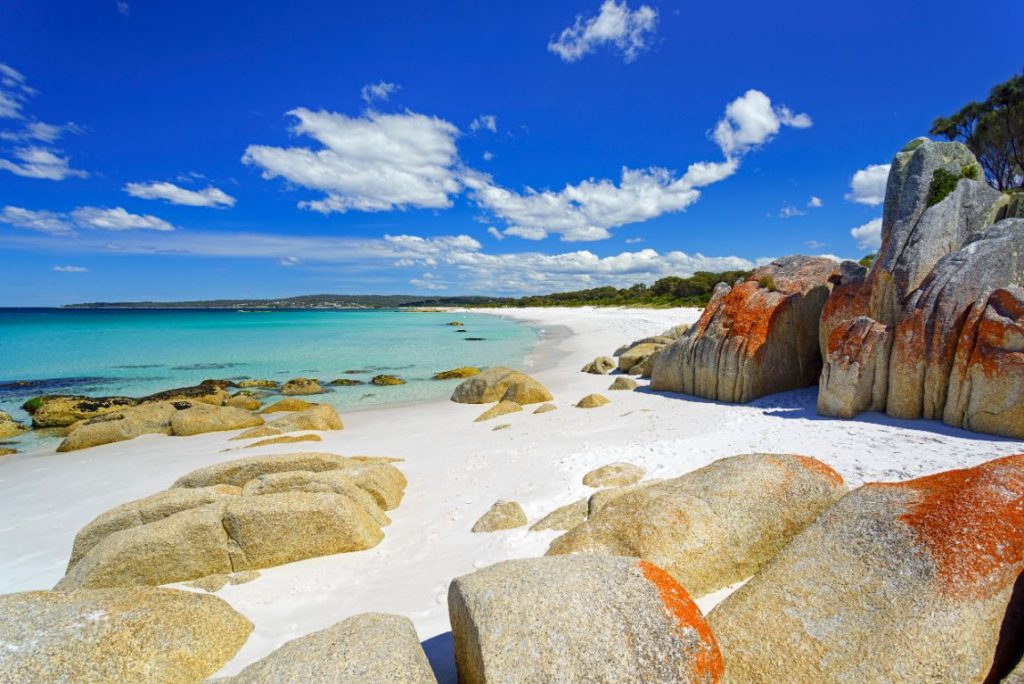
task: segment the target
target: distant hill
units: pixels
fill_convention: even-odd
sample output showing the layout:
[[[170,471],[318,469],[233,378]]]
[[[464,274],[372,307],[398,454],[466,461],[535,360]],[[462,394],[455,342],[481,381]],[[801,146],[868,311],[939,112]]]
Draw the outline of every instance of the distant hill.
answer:
[[[448,306],[501,305],[511,300],[499,298],[481,297],[453,297],[424,299],[422,295],[348,295],[316,294],[277,299],[225,299],[167,302],[142,301],[128,302],[92,302],[66,305],[61,308],[76,309],[223,309],[234,310],[331,309],[390,308],[417,306]]]

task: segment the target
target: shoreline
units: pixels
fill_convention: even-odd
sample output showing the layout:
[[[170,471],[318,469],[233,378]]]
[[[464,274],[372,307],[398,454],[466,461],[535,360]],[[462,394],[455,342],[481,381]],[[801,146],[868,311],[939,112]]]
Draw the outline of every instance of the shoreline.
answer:
[[[15,455],[0,461],[0,593],[50,588],[63,574],[75,533],[97,515],[127,501],[157,492],[194,468],[240,457],[309,451],[403,458],[397,466],[409,480],[405,496],[378,546],[365,551],[310,559],[262,570],[257,581],[223,588],[216,593],[256,624],[251,638],[218,675],[233,674],[283,643],[361,612],[391,612],[411,617],[433,657],[450,647],[446,594],[451,579],[502,560],[543,555],[556,532],[531,532],[524,528],[474,535],[470,526],[498,499],[519,501],[531,524],[552,510],[594,492],[581,484],[585,472],[621,460],[642,466],[648,479],[677,477],[725,456],[759,452],[798,453],[818,457],[840,472],[851,486],[874,480],[899,480],[1024,451],[1024,442],[966,432],[931,421],[900,421],[874,412],[849,421],[821,418],[815,411],[816,388],[780,393],[743,405],[723,404],[681,395],[606,391],[613,377],[580,373],[581,365],[627,342],[697,318],[698,310],[584,309],[481,310],[519,320],[545,332],[523,367],[552,391],[558,411],[535,416],[530,408],[487,423],[472,422],[486,407],[442,400],[341,412],[346,430],[318,433],[323,441],[244,450],[231,432],[172,438],[155,435],[66,454]],[[580,410],[571,405],[590,392],[604,393],[613,403],[600,409]],[[697,599],[704,611],[727,594],[728,590]],[[440,682],[451,682],[450,663],[439,662]],[[492,431],[501,422],[511,428]]]

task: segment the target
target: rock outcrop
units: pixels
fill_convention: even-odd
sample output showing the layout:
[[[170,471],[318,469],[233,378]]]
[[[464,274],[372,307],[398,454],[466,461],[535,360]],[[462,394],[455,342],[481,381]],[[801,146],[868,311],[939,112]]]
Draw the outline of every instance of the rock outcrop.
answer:
[[[371,379],[370,383],[377,386],[393,386],[406,384],[406,381],[394,375],[380,374],[375,376]]]
[[[593,556],[525,559],[502,562],[454,580],[449,588],[448,601],[460,683],[473,684],[488,682],[668,682],[709,684],[718,682],[723,669],[722,657],[707,623],[683,587],[657,566],[637,559]]]
[[[332,406],[324,404],[318,404],[302,410],[290,412],[286,415],[271,421],[267,425],[283,433],[306,430],[328,431],[335,430],[340,430],[344,428],[343,422],[337,412]]]
[[[531,531],[557,530],[562,531],[569,530],[586,521],[588,513],[588,504],[586,499],[581,499],[553,510],[530,527]]]
[[[436,373],[431,378],[435,380],[463,379],[480,374],[481,369],[476,367],[460,367]]]
[[[203,468],[181,478],[172,489],[112,509],[82,529],[76,538],[67,573],[56,588],[63,590],[141,585],[158,585],[273,566],[310,557],[362,550],[376,545],[383,537],[382,527],[390,523],[383,511],[397,506],[405,488],[405,477],[385,459],[345,458],[331,454],[292,454],[241,459]]]
[[[6,412],[0,410],[0,439],[4,439],[19,436],[29,429],[26,426],[16,421]]]
[[[1024,361],[1014,332],[1023,322],[1013,301],[1021,301],[1019,289],[1024,283],[1024,220],[1006,218],[1011,199],[980,181],[980,169],[968,149],[960,144],[917,140],[895,156],[889,176],[882,227],[882,246],[870,272],[847,262],[822,313],[820,343],[825,363],[819,384],[818,411],[825,415],[848,418],[867,410],[885,411],[894,417],[943,419],[948,425],[1024,438],[1016,378],[1024,373]],[[936,178],[960,178],[944,198],[936,192]],[[984,337],[983,350],[973,348]]]
[[[92,398],[84,396],[52,395],[37,398],[27,404],[32,415],[33,428],[67,427],[81,420],[86,420],[101,415],[125,409],[136,405],[138,400],[127,397],[108,397]]]
[[[830,278],[839,271],[839,263],[824,257],[793,256],[778,260],[755,270],[747,280],[734,286],[719,284],[698,322],[680,339],[661,350],[652,365],[651,389],[690,394],[721,401],[744,403],[764,395],[817,384],[822,363],[819,347],[819,318],[831,288]]]
[[[505,399],[523,405],[550,401],[554,398],[543,385],[528,375],[505,367],[494,367],[467,379],[458,385],[452,395],[451,400],[460,403],[480,404],[496,402]]]
[[[56,451],[65,452],[127,440],[146,434],[157,434],[187,436],[209,432],[240,429],[264,424],[261,417],[237,408],[226,406],[216,406],[200,402],[187,401],[145,403],[111,413],[106,413],[73,425]]]
[[[284,383],[281,388],[281,393],[285,395],[293,396],[312,395],[324,393],[325,391],[320,382],[314,379],[306,378],[294,378]]]
[[[92,684],[121,684],[125,682],[148,682],[173,684],[204,681],[233,657],[252,631],[253,625],[223,601],[212,596],[168,589],[136,587],[65,592],[37,591],[0,596],[0,677],[4,682],[88,682]]]
[[[472,532],[477,533],[499,531],[517,528],[527,525],[528,521],[522,508],[518,502],[512,501],[496,501],[484,515],[479,518],[472,528]]]
[[[553,541],[547,554],[596,554],[641,557],[667,570],[693,595],[698,597],[753,575],[792,538],[847,491],[841,477],[826,464],[809,457],[792,455],[752,454],[722,459],[679,478],[640,486],[615,498],[591,515],[587,522]]]
[[[288,642],[267,656],[247,667],[234,677],[223,680],[227,684],[342,684],[346,683],[411,684],[436,684],[436,679],[420,643],[414,625],[408,618],[396,615],[367,613],[354,616],[325,629]]]
[[[994,460],[969,469],[948,471],[904,482],[867,484],[844,497],[792,540],[768,565],[709,614],[709,619],[726,658],[726,681],[755,684],[781,682],[996,682],[1014,664],[996,661],[1003,671],[993,671],[993,663],[1014,589],[1024,567],[1024,454]]]
[[[224,406],[230,398],[230,394],[225,389],[225,381],[219,381],[209,380],[198,385],[172,389],[160,392],[138,399],[138,404],[173,402],[188,402],[208,404],[214,406]]]

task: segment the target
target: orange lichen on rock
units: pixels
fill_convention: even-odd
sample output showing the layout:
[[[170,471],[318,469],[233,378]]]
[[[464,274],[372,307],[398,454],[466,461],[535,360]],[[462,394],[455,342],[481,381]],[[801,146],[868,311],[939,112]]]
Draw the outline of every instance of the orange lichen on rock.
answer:
[[[694,630],[699,637],[700,647],[694,655],[694,674],[710,684],[720,680],[724,672],[724,659],[711,629],[701,612],[684,587],[677,582],[668,572],[647,561],[641,560],[637,564],[643,575],[658,591],[665,608],[674,618],[681,631]]]
[[[812,457],[800,455],[794,455],[803,466],[808,470],[821,476],[833,485],[841,485],[845,484],[843,477],[835,470],[824,462]]]
[[[1013,584],[1024,568],[1024,453],[993,460],[971,468],[952,470],[899,483],[876,483],[869,486],[915,490],[918,496],[900,520],[911,527],[930,553],[942,592],[949,597],[964,600],[984,599]]]
[[[767,340],[771,329],[773,316],[778,307],[785,302],[785,295],[762,288],[757,282],[747,281],[736,286],[724,298],[722,315],[724,326],[728,328],[730,337],[741,337],[745,339],[745,352],[747,356],[753,357]]]
[[[977,342],[971,355],[970,363],[989,374],[1001,373],[1008,365],[1024,365],[1024,302],[1005,289],[998,289],[991,294],[977,324]]]

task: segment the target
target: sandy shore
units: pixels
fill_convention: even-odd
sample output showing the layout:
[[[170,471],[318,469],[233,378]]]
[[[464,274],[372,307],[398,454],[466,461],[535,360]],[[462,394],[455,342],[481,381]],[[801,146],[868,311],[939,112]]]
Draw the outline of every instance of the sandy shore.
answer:
[[[536,416],[527,411],[484,423],[472,423],[483,408],[442,401],[345,413],[345,431],[322,434],[324,442],[299,450],[293,445],[223,453],[234,433],[216,433],[187,438],[150,437],[68,454],[36,453],[0,459],[0,593],[51,587],[63,574],[75,533],[95,516],[120,503],[159,491],[193,468],[236,457],[303,450],[400,457],[410,487],[381,544],[372,550],[304,561],[262,571],[260,579],[217,592],[257,625],[251,639],[221,674],[231,674],[285,642],[363,611],[392,612],[411,617],[445,681],[454,681],[451,663],[444,657],[450,647],[446,597],[449,580],[503,559],[541,555],[557,533],[519,530],[480,535],[469,532],[473,523],[497,499],[519,500],[532,522],[556,507],[590,494],[580,479],[590,469],[616,460],[641,464],[651,477],[675,477],[724,456],[754,452],[793,452],[816,456],[836,468],[853,486],[866,481],[903,479],[1024,451],[1024,442],[978,435],[930,421],[899,421],[880,414],[867,414],[851,422],[817,417],[814,388],[779,394],[741,406],[646,392],[606,392],[612,378],[579,373],[581,365],[599,355],[608,355],[620,344],[698,318],[699,310],[559,309],[495,310],[544,330],[546,336],[524,367],[550,388],[560,410]],[[572,404],[589,392],[603,392],[613,404],[596,410],[575,409]],[[721,596],[699,601],[707,609]],[[512,428],[493,432],[498,423],[510,423]]]

